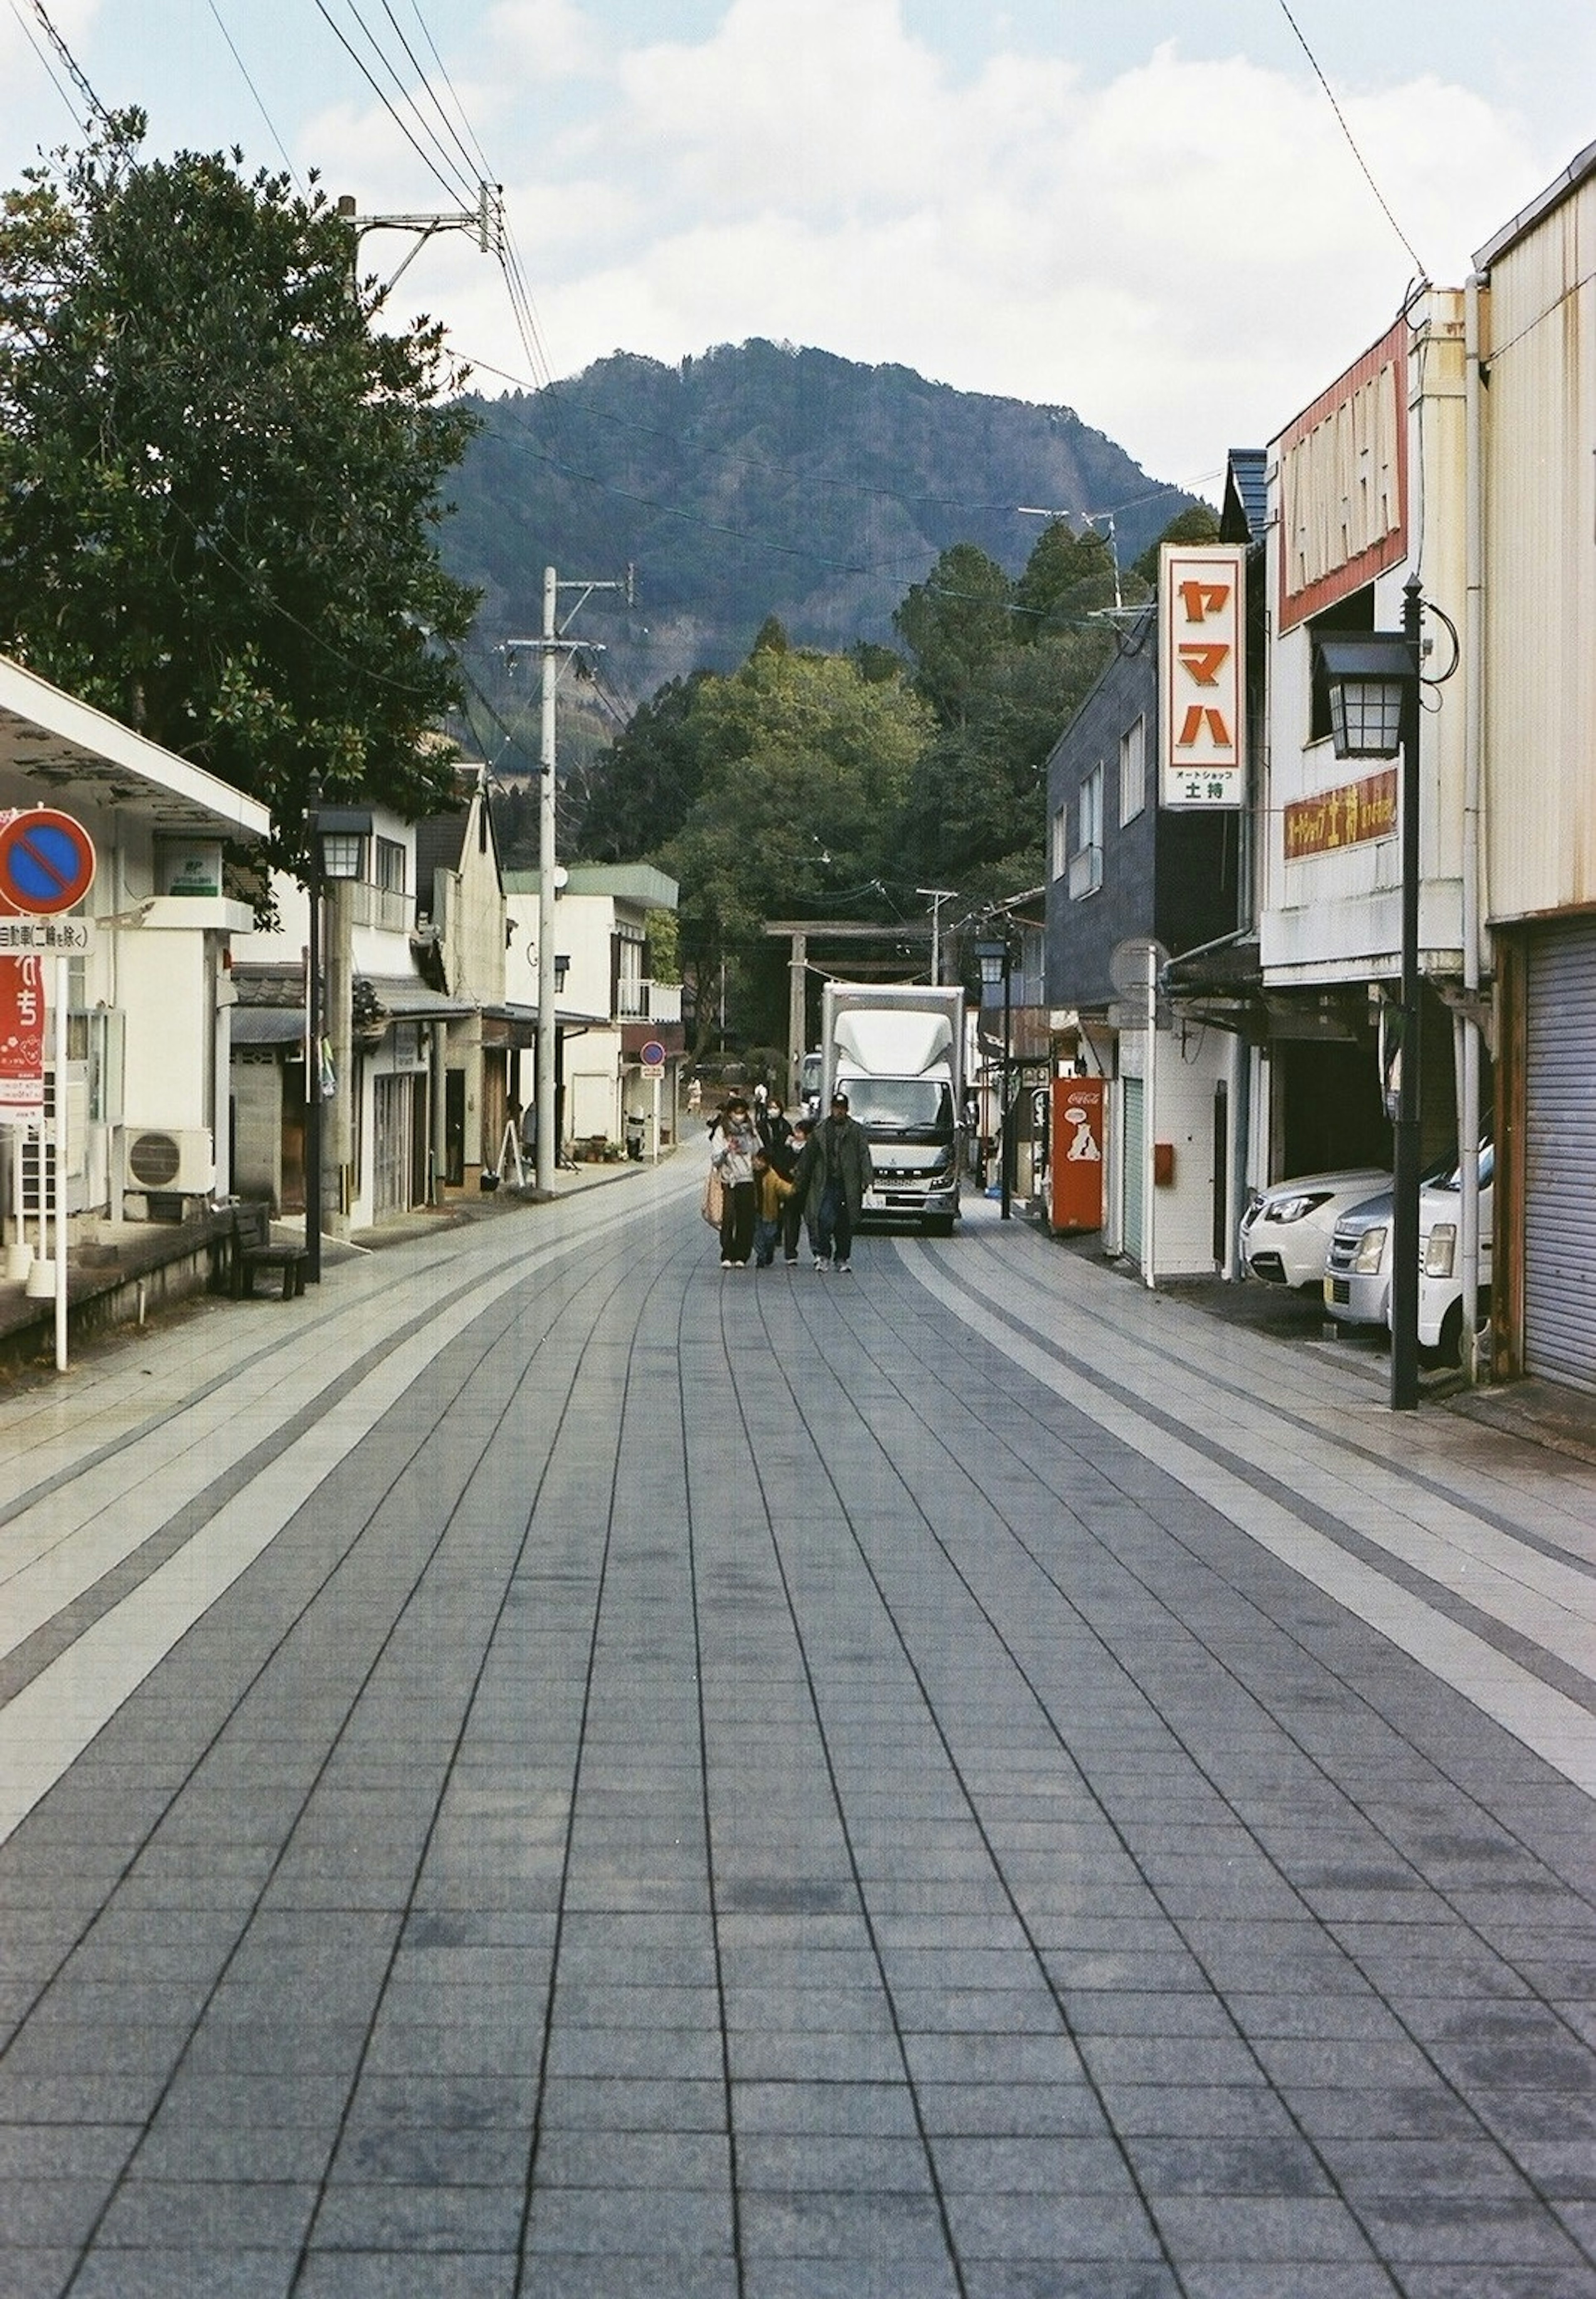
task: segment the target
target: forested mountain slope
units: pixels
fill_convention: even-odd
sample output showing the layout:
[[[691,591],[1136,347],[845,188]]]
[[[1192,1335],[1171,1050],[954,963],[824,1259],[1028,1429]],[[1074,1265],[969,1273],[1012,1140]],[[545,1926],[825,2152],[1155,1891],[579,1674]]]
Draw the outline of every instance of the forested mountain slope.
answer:
[[[1068,409],[953,390],[899,366],[866,366],[816,351],[759,341],[718,348],[677,368],[619,353],[540,393],[475,403],[483,423],[449,489],[457,507],[443,543],[450,571],[483,588],[480,646],[541,629],[543,567],[555,563],[562,577],[615,577],[636,565],[636,606],[629,613],[597,597],[581,627],[609,648],[605,682],[629,701],[701,663],[724,668],[741,660],[768,614],[779,615],[794,643],[841,650],[860,638],[890,642],[892,611],[948,544],[971,541],[1015,573],[1022,567],[1043,524],[1018,507],[1114,514],[1121,563],[1129,563],[1191,498],[1149,477],[1124,451]]]

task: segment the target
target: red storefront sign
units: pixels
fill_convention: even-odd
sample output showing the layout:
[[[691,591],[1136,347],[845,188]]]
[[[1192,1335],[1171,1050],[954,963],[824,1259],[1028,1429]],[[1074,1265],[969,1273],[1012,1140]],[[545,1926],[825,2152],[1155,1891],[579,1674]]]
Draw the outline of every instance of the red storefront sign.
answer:
[[[46,1009],[42,959],[34,956],[0,958],[0,1123],[34,1122],[44,1116]]]
[[[1101,1078],[1055,1077],[1052,1082],[1051,1175],[1052,1184],[1051,1227],[1056,1232],[1098,1230],[1103,1220],[1104,1085]]]

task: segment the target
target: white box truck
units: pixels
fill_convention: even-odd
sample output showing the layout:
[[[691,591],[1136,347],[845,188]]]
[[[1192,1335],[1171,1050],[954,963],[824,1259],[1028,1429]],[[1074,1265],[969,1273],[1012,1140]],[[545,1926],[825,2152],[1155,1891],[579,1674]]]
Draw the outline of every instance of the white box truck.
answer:
[[[862,1208],[863,1215],[918,1220],[931,1232],[950,1235],[960,1208],[966,1021],[961,986],[874,985],[833,981],[823,985],[821,1118],[837,1091],[849,1095],[851,1115],[860,1124],[869,1141],[875,1180]]]

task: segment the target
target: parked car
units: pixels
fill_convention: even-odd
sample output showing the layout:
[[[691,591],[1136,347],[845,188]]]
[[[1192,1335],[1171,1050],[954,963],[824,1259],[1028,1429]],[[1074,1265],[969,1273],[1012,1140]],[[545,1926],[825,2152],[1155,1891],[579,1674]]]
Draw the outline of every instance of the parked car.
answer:
[[[1419,1282],[1417,1337],[1421,1360],[1432,1365],[1456,1364],[1459,1360],[1463,1325],[1462,1290],[1458,1261],[1461,1165],[1451,1156],[1426,1170],[1419,1179]],[[1393,1193],[1388,1190],[1342,1215],[1334,1225],[1324,1276],[1324,1299],[1327,1314],[1343,1329],[1390,1329]],[[1488,1310],[1491,1288],[1494,1148],[1488,1139],[1478,1150],[1480,1250],[1478,1307],[1482,1315]]]
[[[1391,1184],[1390,1172],[1367,1167],[1321,1173],[1280,1182],[1253,1199],[1241,1222],[1240,1241],[1243,1261],[1252,1275],[1269,1282],[1317,1290],[1323,1284],[1326,1257],[1335,1222],[1342,1213]]]

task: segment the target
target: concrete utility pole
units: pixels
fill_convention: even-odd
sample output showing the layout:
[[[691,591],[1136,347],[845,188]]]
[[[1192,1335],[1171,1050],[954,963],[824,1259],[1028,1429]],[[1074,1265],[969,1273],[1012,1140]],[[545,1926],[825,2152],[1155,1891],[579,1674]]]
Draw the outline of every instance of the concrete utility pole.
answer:
[[[940,954],[941,950],[939,925],[940,908],[943,902],[957,899],[955,890],[917,888],[915,892],[932,902],[932,939],[931,983],[934,987],[941,984]]]
[[[583,651],[600,653],[602,646],[567,637],[570,624],[594,591],[623,592],[629,607],[634,602],[633,571],[629,569],[624,581],[575,580],[561,583],[553,566],[544,569],[543,629],[539,637],[503,641],[499,651],[511,662],[519,653],[537,653],[542,660],[539,836],[539,872],[535,1185],[541,1195],[552,1191],[557,1159],[555,966],[557,679],[560,658]],[[562,626],[558,620],[558,597],[561,590],[579,593]]]

